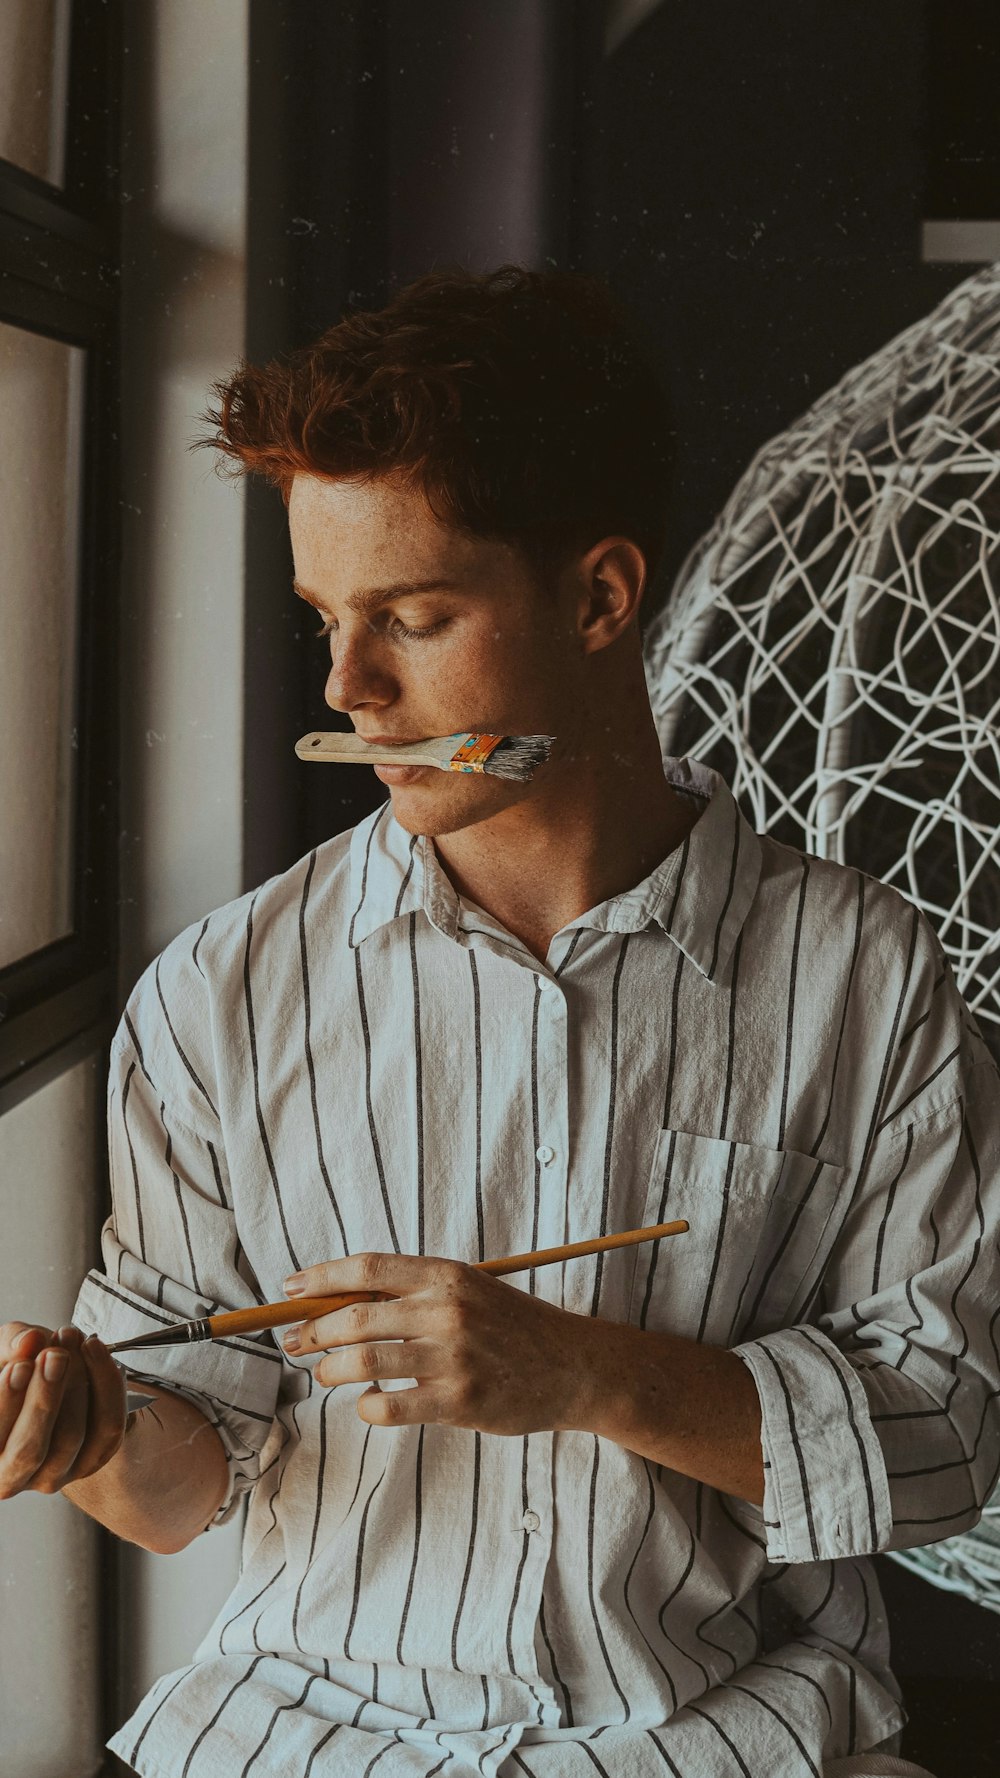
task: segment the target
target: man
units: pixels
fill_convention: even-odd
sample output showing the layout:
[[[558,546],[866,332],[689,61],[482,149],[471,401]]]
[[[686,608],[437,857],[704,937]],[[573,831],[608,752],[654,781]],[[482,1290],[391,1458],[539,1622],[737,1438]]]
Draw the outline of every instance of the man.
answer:
[[[901,1720],[869,1552],[945,1536],[974,1524],[998,1470],[995,1250],[998,1203],[996,1075],[925,922],[890,889],[752,834],[722,781],[694,763],[661,760],[643,677],[637,614],[661,546],[666,421],[647,363],[605,294],[586,280],[506,269],[486,277],[435,273],[280,365],[242,369],[220,392],[216,443],[287,496],[298,595],[321,613],[331,661],[326,697],[366,739],[394,744],[466,729],[557,737],[550,761],[526,784],[405,766],[375,768],[391,796],[371,818],[174,940],[135,988],[113,1046],[110,1115],[114,1209],[69,1330],[4,1329],[0,1488],[63,1492],[125,1538],[170,1552],[249,1502],[241,1579],[189,1666],[163,1678],[110,1745],[148,1777],[532,1774],[539,1778],[891,1773]],[[102,1342],[280,1295],[383,1292],[276,1338],[226,1340],[141,1354],[153,1401],[125,1425],[121,1384]],[[687,1219],[684,1236],[499,1281],[473,1262],[665,1219]]]

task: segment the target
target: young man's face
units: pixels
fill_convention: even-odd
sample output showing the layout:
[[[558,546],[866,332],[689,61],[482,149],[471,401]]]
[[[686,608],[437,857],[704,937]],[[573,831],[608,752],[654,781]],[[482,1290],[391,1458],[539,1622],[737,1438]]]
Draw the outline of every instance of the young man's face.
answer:
[[[507,734],[551,734],[571,744],[581,713],[576,691],[584,661],[575,635],[573,587],[541,589],[519,551],[504,543],[468,537],[436,519],[422,492],[385,478],[370,484],[298,474],[293,483],[288,510],[297,590],[313,604],[329,629],[331,665],[325,696],[330,707],[349,713],[357,733],[372,741],[413,741],[466,730]],[[374,767],[391,791],[394,815],[411,832],[443,834],[477,823],[532,795],[532,783],[516,784],[488,775],[455,775],[430,767]],[[416,588],[416,582],[446,583]]]

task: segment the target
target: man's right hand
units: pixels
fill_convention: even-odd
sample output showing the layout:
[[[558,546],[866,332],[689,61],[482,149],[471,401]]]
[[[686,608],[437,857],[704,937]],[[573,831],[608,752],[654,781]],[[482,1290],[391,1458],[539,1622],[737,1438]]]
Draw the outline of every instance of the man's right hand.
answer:
[[[26,1491],[54,1494],[67,1484],[94,1474],[112,1459],[123,1441],[126,1421],[126,1394],[124,1377],[103,1344],[95,1336],[86,1341],[78,1328],[67,1326],[55,1332],[36,1325],[12,1322],[0,1326],[0,1501]]]

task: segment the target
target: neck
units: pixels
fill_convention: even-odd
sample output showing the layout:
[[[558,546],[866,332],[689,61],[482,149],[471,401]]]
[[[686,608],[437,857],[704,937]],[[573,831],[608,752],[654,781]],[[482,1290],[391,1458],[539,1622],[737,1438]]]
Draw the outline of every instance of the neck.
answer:
[[[675,795],[663,777],[659,743],[643,683],[640,697],[623,702],[614,720],[591,726],[571,757],[551,761],[537,794],[482,822],[434,839],[439,858],[457,891],[486,910],[543,962],[555,933],[578,915],[641,882],[683,839],[697,815],[688,800]]]

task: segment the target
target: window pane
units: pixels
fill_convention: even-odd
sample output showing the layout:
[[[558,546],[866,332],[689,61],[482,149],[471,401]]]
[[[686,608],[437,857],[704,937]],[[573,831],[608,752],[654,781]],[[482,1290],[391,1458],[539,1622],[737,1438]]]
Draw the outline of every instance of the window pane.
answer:
[[[0,968],[70,932],[72,925],[72,813],[75,751],[74,716],[80,444],[84,354],[81,349],[0,322],[0,806]]]
[[[100,1748],[98,1650],[100,1646],[98,1535],[96,1525],[61,1497],[27,1494],[0,1504],[0,1771],[21,1778],[82,1778],[96,1770]],[[70,1317],[80,1280],[93,1260],[97,1134],[103,1099],[103,1071],[95,1057],[72,1067],[0,1119],[0,1321],[16,1319],[58,1326]]]
[[[55,185],[63,185],[70,11],[70,0],[2,0],[0,7],[0,156]]]

